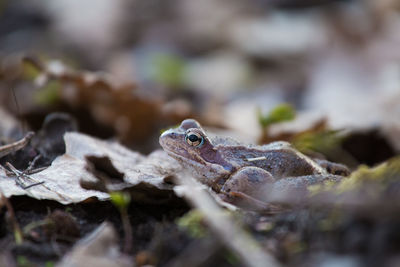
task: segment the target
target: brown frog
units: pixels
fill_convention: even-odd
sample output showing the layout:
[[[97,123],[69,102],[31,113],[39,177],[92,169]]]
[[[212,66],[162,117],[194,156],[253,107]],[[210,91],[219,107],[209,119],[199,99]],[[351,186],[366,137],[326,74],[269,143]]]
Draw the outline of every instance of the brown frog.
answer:
[[[201,182],[208,185],[216,192],[226,194],[241,193],[248,196],[252,196],[267,183],[273,183],[284,178],[302,177],[302,181],[306,183],[311,179],[313,184],[316,176],[327,177],[331,174],[345,176],[350,172],[344,165],[322,160],[316,160],[306,156],[295,149],[288,143],[280,141],[261,146],[244,145],[228,137],[211,137],[207,135],[198,122],[192,119],[185,119],[178,128],[166,130],[160,137],[159,141],[164,150],[171,156],[180,162],[183,166],[192,170],[195,177]]]

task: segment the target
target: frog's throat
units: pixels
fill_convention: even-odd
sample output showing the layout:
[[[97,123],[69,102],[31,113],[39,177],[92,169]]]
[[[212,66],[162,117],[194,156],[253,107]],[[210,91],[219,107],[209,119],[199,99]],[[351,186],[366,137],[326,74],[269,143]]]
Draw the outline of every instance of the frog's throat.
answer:
[[[174,158],[183,163],[189,161],[190,161],[192,165],[196,165],[202,167],[206,166],[206,162],[207,163],[204,159],[198,159],[200,160],[205,163],[203,164],[198,161],[196,161],[192,159],[185,157],[172,151],[168,151],[170,150],[166,151],[168,155],[169,155]],[[213,163],[208,163],[211,164]]]

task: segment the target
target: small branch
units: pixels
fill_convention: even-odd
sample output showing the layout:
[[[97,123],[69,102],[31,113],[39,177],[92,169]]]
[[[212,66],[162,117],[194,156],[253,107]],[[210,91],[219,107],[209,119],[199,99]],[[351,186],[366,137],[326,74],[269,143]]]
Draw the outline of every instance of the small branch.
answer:
[[[7,155],[11,153],[19,150],[23,148],[27,145],[34,135],[34,133],[32,132],[28,132],[25,136],[25,137],[13,143],[6,145],[0,147],[0,158]]]
[[[183,195],[193,206],[201,211],[211,229],[221,240],[224,244],[238,255],[245,265],[255,267],[260,267],[264,266],[274,267],[281,266],[274,257],[260,247],[259,243],[235,223],[233,218],[217,205],[215,201],[208,192],[207,192],[195,182],[193,178],[185,177],[185,179],[180,178],[179,182],[186,187],[186,190],[179,191],[184,194]]]
[[[24,185],[23,189],[28,189],[35,186],[39,185],[44,184],[44,181],[40,181],[42,182],[39,182],[25,186]]]
[[[17,170],[13,165],[8,162],[6,162],[7,167],[9,167],[12,172],[16,175],[16,183],[24,189],[31,188],[29,187],[40,185],[47,189],[48,190],[58,195],[61,199],[68,200],[68,196],[67,198],[66,196],[61,194],[47,186],[44,181],[38,181],[30,176],[21,171]],[[35,184],[31,185],[26,186],[21,180],[21,178],[23,178]]]
[[[36,163],[41,157],[41,156],[39,153],[38,156],[37,154],[31,162],[29,162],[28,167],[24,172],[25,173],[30,172],[33,168]]]
[[[8,162],[6,162],[6,166],[15,174],[16,178],[16,183],[21,187],[24,189],[27,189],[37,185],[44,184],[44,181],[38,181],[27,175],[25,173],[18,170],[10,163]],[[33,182],[33,184],[27,185],[24,184],[22,180],[24,180],[22,179],[28,180],[31,182]]]

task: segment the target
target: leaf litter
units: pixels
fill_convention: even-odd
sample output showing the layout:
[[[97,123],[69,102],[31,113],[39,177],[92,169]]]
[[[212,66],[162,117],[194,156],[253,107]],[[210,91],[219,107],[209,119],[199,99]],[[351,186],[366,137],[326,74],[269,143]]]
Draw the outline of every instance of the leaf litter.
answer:
[[[131,151],[115,142],[109,142],[100,140],[83,134],[70,132],[64,135],[66,149],[66,153],[56,158],[49,167],[38,173],[30,174],[28,177],[33,181],[39,181],[44,183],[25,189],[22,188],[16,184],[15,177],[10,177],[6,174],[5,169],[1,170],[0,188],[6,197],[25,195],[38,199],[54,200],[64,204],[78,203],[91,198],[96,198],[100,200],[105,200],[109,199],[109,194],[105,192],[82,188],[81,184],[86,184],[91,181],[97,181],[96,176],[85,168],[87,164],[85,156],[96,156],[107,157],[116,169],[120,172],[124,174],[123,182],[118,189],[130,189],[134,190],[136,186],[147,189],[145,194],[143,194],[139,197],[133,197],[133,199],[143,201],[152,199],[152,190],[157,195],[163,195],[168,200],[171,195],[167,193],[163,194],[162,192],[172,192],[172,185],[164,181],[181,168],[162,151],[156,151],[146,157],[136,152]]]
[[[291,266],[399,266],[398,166],[399,140],[398,18],[399,8],[397,1],[363,1],[337,4],[333,1],[291,1],[247,4],[206,1],[179,1],[172,5],[147,5],[137,1],[121,4],[94,0],[95,5],[111,15],[80,16],[84,21],[76,20],[76,14],[89,10],[95,15],[97,9],[85,9],[80,5],[44,5],[36,9],[7,2],[0,18],[9,27],[0,34],[1,52],[0,81],[0,99],[3,106],[15,111],[9,89],[13,87],[21,103],[20,117],[27,119],[30,128],[37,130],[29,145],[0,159],[3,169],[1,179],[9,179],[9,185],[22,194],[8,199],[3,196],[1,217],[4,227],[0,227],[1,242],[5,248],[0,254],[0,266],[27,266],[32,262],[50,266],[64,256],[75,240],[59,240],[65,220],[78,227],[82,236],[89,234],[104,220],[110,221],[125,242],[131,240],[132,252],[128,260],[131,265],[174,266],[244,266],[270,262]],[[317,158],[345,162],[354,172],[347,178],[334,181],[321,179],[301,187],[300,193],[291,190],[274,198],[269,188],[265,202],[278,202],[286,208],[276,213],[240,208],[223,202],[207,188],[184,184],[192,179],[161,152],[155,150],[160,129],[179,122],[185,117],[197,117],[204,125],[227,126],[230,137],[236,134],[251,143],[264,143],[275,139],[289,140],[305,153]],[[98,260],[111,265],[126,257],[119,252],[121,245],[115,233],[101,237],[107,227],[101,226],[86,247],[79,241],[69,255],[80,254],[73,263],[85,266],[87,261],[99,266]],[[83,133],[102,138],[116,137],[140,152],[154,152],[147,156],[114,147],[110,141],[102,141],[80,134],[68,134],[74,149],[65,150],[63,137],[65,132],[76,131],[69,119],[59,117],[39,131],[44,116],[53,111],[68,112],[75,116]],[[203,236],[190,236],[176,226],[174,220],[184,217],[188,207],[178,208],[174,204],[175,194],[181,196],[201,214],[197,218],[210,234]],[[69,65],[92,71],[75,71],[54,60],[33,61],[21,70],[9,64],[21,47],[24,52],[39,49],[39,54],[61,56]],[[26,132],[2,129],[7,118],[1,113],[1,142],[6,145],[22,138]],[[109,74],[92,70],[120,70],[135,82],[115,83]],[[53,232],[45,227],[36,225],[51,218],[56,225]],[[291,108],[279,108],[278,103],[289,103],[298,110],[294,122]],[[155,55],[162,55],[153,64],[153,74],[146,62]],[[271,109],[270,117],[256,116],[257,105],[263,113]],[[60,52],[49,38],[56,32]],[[126,222],[131,224],[132,235],[122,226]],[[115,199],[111,202],[94,200],[109,200],[109,191]],[[114,32],[123,32],[124,38],[117,38]],[[66,256],[61,263],[71,262],[72,257]],[[21,32],[21,22],[30,25]],[[249,241],[256,244],[254,252],[250,248]],[[205,113],[211,114],[212,120],[205,120]],[[73,190],[77,193],[63,192],[63,188]],[[47,20],[44,13],[51,13],[51,20]],[[51,129],[62,129],[53,135]],[[60,29],[69,33],[60,36]],[[60,174],[63,181],[55,181]],[[198,232],[194,223],[191,230]]]

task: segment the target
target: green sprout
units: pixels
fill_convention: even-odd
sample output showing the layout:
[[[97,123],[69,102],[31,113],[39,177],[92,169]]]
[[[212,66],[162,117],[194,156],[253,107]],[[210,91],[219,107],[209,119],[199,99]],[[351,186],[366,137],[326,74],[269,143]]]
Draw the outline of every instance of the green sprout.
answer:
[[[296,115],[295,109],[292,105],[285,103],[283,103],[273,108],[267,115],[263,115],[260,110],[258,108],[257,112],[259,123],[262,127],[262,128],[266,128],[273,124],[286,121],[290,121],[294,119]]]
[[[294,138],[292,142],[294,147],[300,151],[306,153],[312,151],[319,152],[326,155],[334,152],[338,148],[345,138],[345,136],[340,134],[342,131],[332,130],[324,130],[322,131],[310,132],[306,132],[299,135]]]
[[[124,242],[124,246],[123,251],[126,253],[130,253],[132,248],[132,229],[129,218],[128,213],[128,208],[131,201],[131,197],[129,193],[125,192],[110,192],[110,198],[112,203],[116,206],[120,213],[124,231],[125,233]]]
[[[131,199],[131,197],[129,193],[121,192],[112,192],[110,193],[111,201],[120,211],[123,210],[127,209],[128,205],[129,206]]]

